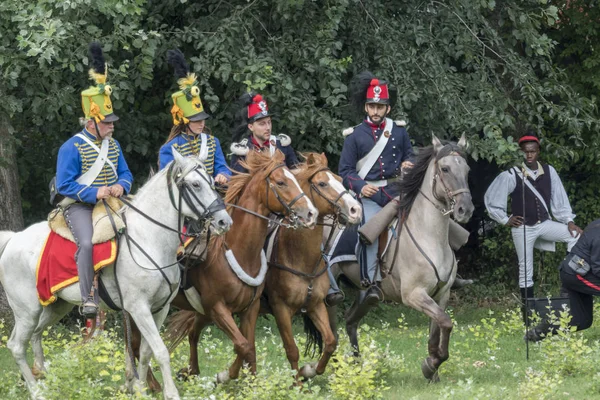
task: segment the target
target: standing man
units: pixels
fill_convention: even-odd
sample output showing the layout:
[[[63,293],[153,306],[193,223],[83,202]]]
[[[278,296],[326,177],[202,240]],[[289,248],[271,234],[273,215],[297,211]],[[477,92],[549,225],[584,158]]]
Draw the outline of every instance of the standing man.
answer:
[[[377,78],[370,72],[363,72],[354,78],[350,86],[351,101],[359,114],[366,114],[361,124],[344,132],[345,139],[339,164],[339,173],[343,179],[344,186],[358,195],[363,207],[363,225],[398,194],[393,188],[392,182],[397,180],[401,173],[401,168],[407,168],[413,165],[410,159],[414,153],[403,122],[395,123],[388,117],[393,103],[390,97],[390,89],[387,82]],[[356,250],[361,270],[361,278],[363,286],[368,288],[364,301],[375,306],[381,299],[380,283],[381,279],[377,257],[378,247],[378,239],[369,246],[359,243]]]
[[[566,242],[569,250],[573,247],[582,231],[574,222],[574,216],[568,198],[562,183],[554,168],[547,164],[543,164],[538,161],[540,153],[540,140],[533,134],[527,134],[519,139],[519,145],[526,161],[501,173],[492,183],[486,192],[484,199],[486,208],[491,218],[502,225],[510,226],[519,264],[519,283],[522,299],[534,297],[533,280],[533,247],[547,251],[555,251],[555,242]],[[507,215],[507,197],[511,197],[511,216]],[[526,267],[524,263],[525,257],[527,262]]]
[[[182,156],[193,156],[201,159],[209,174],[214,177],[215,182],[220,185],[226,185],[231,175],[218,139],[213,135],[206,133],[205,120],[211,117],[205,112],[200,96],[199,85],[195,74],[190,72],[188,65],[181,50],[168,50],[167,55],[168,63],[174,67],[180,90],[172,94],[173,105],[171,112],[173,119],[173,126],[165,144],[160,148],[159,157],[159,169],[163,169],[167,164],[173,160],[173,149],[177,150]]]
[[[89,73],[96,84],[81,93],[83,110],[85,117],[83,121],[84,129],[63,144],[58,152],[56,185],[58,193],[66,197],[59,205],[64,209],[65,219],[77,244],[75,259],[77,265],[82,302],[81,314],[88,318],[96,315],[99,301],[97,290],[92,290],[94,275],[92,256],[92,210],[97,201],[111,197],[119,197],[129,192],[133,181],[132,175],[125,160],[119,143],[113,138],[114,122],[119,119],[113,112],[110,96],[112,89],[107,83],[107,70],[101,48],[99,43],[91,43],[89,51],[92,68]]]
[[[284,154],[286,166],[292,170],[299,162],[293,149],[290,145],[291,141],[289,136],[282,134],[276,136],[272,135],[272,124],[271,115],[268,110],[268,106],[262,95],[251,92],[243,95],[239,98],[240,108],[236,117],[237,123],[233,132],[233,142],[230,149],[233,155],[231,161],[231,166],[233,170],[246,173],[247,171],[241,166],[239,162],[244,159],[249,150],[268,151],[272,154],[278,149]],[[242,141],[236,142],[241,139],[244,135],[248,135]]]

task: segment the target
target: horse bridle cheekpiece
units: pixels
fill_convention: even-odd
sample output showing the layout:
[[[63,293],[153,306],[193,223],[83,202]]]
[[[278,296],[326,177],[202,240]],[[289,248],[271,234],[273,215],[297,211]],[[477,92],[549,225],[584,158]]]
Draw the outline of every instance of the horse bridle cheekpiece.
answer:
[[[448,210],[441,209],[442,215],[448,215],[452,213],[456,202],[455,196],[464,193],[470,193],[469,188],[463,188],[453,191],[450,190],[444,181],[438,162],[441,159],[448,156],[459,156],[464,159],[466,159],[464,155],[458,146],[453,144],[447,144],[441,149],[436,156],[435,163],[435,173],[433,178],[432,189],[433,196],[439,201],[448,205]],[[436,194],[436,186],[438,179],[441,184],[447,199],[440,199]]]
[[[213,181],[207,178],[207,173],[202,174],[202,171],[206,172],[205,168],[202,163],[198,163],[195,167],[180,171],[175,174],[175,163],[171,163],[167,173],[167,177],[169,196],[171,203],[176,210],[181,214],[181,206],[183,201],[187,205],[198,218],[199,222],[203,225],[217,212],[225,209],[225,204],[220,196],[216,196],[216,198],[211,204],[207,206],[198,198],[193,189],[185,180],[186,176],[191,173],[196,173],[214,190],[214,185]],[[179,194],[177,204],[175,198],[173,191],[173,181],[178,189]],[[179,230],[181,233],[181,228],[182,218],[179,218]],[[199,204],[202,209],[199,209],[195,204]]]
[[[336,216],[340,219],[340,222],[344,223],[348,221],[348,216],[342,212],[342,208],[338,202],[345,194],[349,194],[349,191],[347,190],[342,191],[334,200],[329,199],[324,193],[319,190],[318,186],[314,184],[312,180],[318,173],[323,172],[330,172],[330,168],[325,167],[318,170],[310,176],[308,180],[310,184],[311,190],[313,190],[320,196],[328,202],[332,207],[334,211]]]
[[[271,189],[276,198],[283,207],[291,224],[291,226],[295,228],[299,226],[299,219],[296,213],[292,209],[293,205],[306,195],[302,190],[295,198],[293,198],[288,204],[282,199],[277,190],[276,187],[271,181],[270,177],[272,173],[278,169],[287,166],[283,163],[274,167],[267,175],[265,179],[266,183],[266,205],[267,209],[271,210],[269,206],[269,188]]]

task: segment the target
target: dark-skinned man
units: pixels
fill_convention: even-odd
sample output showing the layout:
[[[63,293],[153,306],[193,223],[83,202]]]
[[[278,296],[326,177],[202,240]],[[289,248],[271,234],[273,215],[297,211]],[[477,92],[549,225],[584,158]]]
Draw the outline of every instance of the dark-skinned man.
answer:
[[[519,262],[519,285],[522,299],[534,297],[533,264],[533,247],[546,251],[555,251],[555,242],[566,242],[569,252],[575,244],[582,230],[574,222],[575,216],[572,211],[566,191],[555,169],[552,166],[538,162],[541,147],[538,137],[531,132],[519,139],[520,148],[524,156],[524,163],[501,173],[492,183],[486,192],[484,200],[489,216],[500,224],[511,227],[512,235]],[[512,214],[507,215],[507,199],[510,195]]]

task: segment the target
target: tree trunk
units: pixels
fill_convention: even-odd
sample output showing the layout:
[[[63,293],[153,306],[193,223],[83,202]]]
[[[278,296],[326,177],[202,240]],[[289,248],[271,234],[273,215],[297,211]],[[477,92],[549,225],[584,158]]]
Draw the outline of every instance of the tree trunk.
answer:
[[[12,129],[8,120],[0,117],[0,193],[2,193],[2,201],[0,201],[0,230],[6,230],[19,231],[23,229],[23,221],[21,201],[19,179],[15,151],[14,140],[11,134]],[[12,319],[12,313],[10,309],[3,289],[0,284],[0,318],[10,323]]]

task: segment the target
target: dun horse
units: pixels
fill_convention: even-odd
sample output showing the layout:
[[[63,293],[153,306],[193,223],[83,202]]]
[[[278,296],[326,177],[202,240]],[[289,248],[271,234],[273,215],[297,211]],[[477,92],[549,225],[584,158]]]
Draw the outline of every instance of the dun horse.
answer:
[[[445,310],[456,273],[456,260],[448,240],[449,214],[453,214],[457,222],[464,223],[469,220],[474,209],[468,185],[468,166],[464,154],[467,144],[464,135],[457,144],[443,144],[434,136],[432,146],[421,150],[414,166],[408,171],[400,185],[402,199],[399,214],[398,238],[391,241],[384,263],[392,269],[382,283],[383,299],[403,303],[429,316],[431,320],[428,349],[429,355],[422,363],[422,371],[426,378],[432,381],[439,381],[438,367],[449,358],[448,348],[452,322]],[[362,319],[372,307],[361,301],[365,294],[361,291],[345,317],[347,330],[352,346],[359,352],[357,329]],[[342,262],[332,267],[335,275],[343,274],[360,288],[359,268],[356,263]],[[330,319],[335,325],[335,309],[330,309]]]
[[[119,240],[120,250],[115,264],[105,268],[102,273],[102,281],[115,304],[130,313],[143,336],[142,347],[153,353],[161,369],[165,388],[164,395],[165,399],[180,399],[171,374],[169,353],[159,334],[159,329],[168,313],[169,303],[177,289],[179,280],[179,268],[170,266],[176,265],[176,251],[180,241],[180,233],[177,229],[178,223],[185,217],[196,219],[208,217],[212,213],[212,227],[219,234],[224,233],[231,226],[231,219],[224,209],[212,212],[210,208],[219,203],[219,198],[204,167],[200,161],[184,158],[176,152],[173,164],[156,175],[141,189],[124,213],[127,224],[126,235]],[[33,374],[27,363],[26,356],[28,344],[31,338],[34,356],[34,367],[45,372],[42,344],[42,333],[46,327],[57,322],[80,301],[80,291],[77,283],[58,292],[59,300],[43,308],[39,302],[36,287],[36,266],[41,250],[50,231],[47,222],[40,222],[18,233],[0,232],[0,279],[15,317],[15,325],[7,345],[16,361],[32,397],[39,398],[41,394]],[[140,248],[130,245],[134,241],[142,244]],[[148,365],[150,353],[143,359]],[[177,205],[173,198],[182,200]]]
[[[188,277],[201,296],[201,313],[182,311],[174,315],[169,330],[174,335],[183,338],[193,322],[194,333],[190,341],[196,343],[203,328],[213,322],[232,339],[237,358],[228,371],[221,372],[218,376],[219,382],[237,378],[244,361],[248,363],[252,372],[256,371],[255,338],[255,326],[260,307],[260,297],[263,291],[267,265],[266,257],[262,249],[266,238],[270,213],[284,214],[287,220],[296,221],[307,227],[312,227],[316,224],[318,213],[309,198],[305,195],[293,174],[285,167],[283,154],[278,150],[272,157],[266,152],[250,152],[244,165],[250,173],[237,175],[231,178],[225,201],[231,206],[230,211],[234,223],[232,229],[223,238],[215,238],[210,242],[206,261],[192,267]],[[195,310],[181,293],[172,304],[184,310]],[[190,361],[190,374],[198,374],[197,352]],[[234,312],[240,316],[240,329],[233,318]]]

